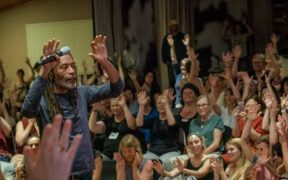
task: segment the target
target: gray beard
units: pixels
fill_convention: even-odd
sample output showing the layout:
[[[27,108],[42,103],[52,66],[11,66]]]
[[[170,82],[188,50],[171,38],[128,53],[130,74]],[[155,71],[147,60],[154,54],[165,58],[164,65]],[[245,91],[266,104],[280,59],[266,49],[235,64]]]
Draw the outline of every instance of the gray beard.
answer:
[[[70,90],[76,88],[77,84],[76,81],[73,83],[67,82],[63,79],[58,79],[58,83],[57,81],[58,85],[59,86]]]

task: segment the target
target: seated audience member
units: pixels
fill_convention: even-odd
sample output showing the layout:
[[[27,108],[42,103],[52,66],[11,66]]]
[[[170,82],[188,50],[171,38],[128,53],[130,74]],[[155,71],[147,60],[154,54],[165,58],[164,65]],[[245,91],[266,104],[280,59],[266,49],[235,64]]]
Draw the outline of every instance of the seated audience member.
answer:
[[[160,95],[157,99],[156,103],[158,112],[159,112],[159,116],[151,119],[143,120],[144,109],[140,102],[138,103],[140,104],[139,109],[136,120],[137,127],[148,128],[151,130],[151,141],[150,148],[144,156],[145,158],[154,159],[159,159],[163,162],[165,169],[169,171],[173,168],[169,162],[169,158],[175,156],[180,155],[179,147],[177,142],[178,138],[179,130],[178,126],[172,113],[168,101],[168,97],[165,95]]]
[[[251,96],[246,98],[245,102],[244,100],[245,109],[241,112],[237,112],[236,116],[236,120],[235,125],[232,131],[232,136],[235,137],[241,137],[242,134],[248,117],[247,113],[248,113],[249,108],[253,106],[254,104],[258,104],[260,105],[256,107],[257,113],[257,114],[261,114],[263,109],[264,105],[261,100],[257,95],[253,95]],[[251,142],[252,146],[257,138],[266,134],[268,133],[264,130],[263,131],[262,124],[263,118],[262,116],[258,116],[257,119],[254,120],[252,124],[252,128],[249,136],[250,140],[250,144]]]
[[[34,80],[34,70],[32,66],[31,67],[30,59],[27,57],[25,61],[25,62],[28,66],[31,72],[31,75],[27,81],[24,80],[24,70],[22,69],[18,69],[17,72],[18,82],[16,82],[14,86],[14,90],[13,90],[16,94],[16,106],[17,110],[16,113],[21,114],[22,105],[24,101],[26,94],[27,94],[30,87],[31,82]],[[18,116],[19,118],[19,115],[15,115]]]
[[[182,174],[186,177],[188,176],[192,176],[200,180],[213,179],[213,173],[211,173],[210,162],[209,158],[208,156],[204,154],[205,149],[205,145],[203,136],[200,136],[196,134],[190,134],[187,138],[187,147],[191,153],[188,159],[183,162],[185,163],[181,162],[178,158],[176,158],[175,163],[176,168],[170,171],[166,171],[161,164],[159,160],[158,160],[153,163],[153,167],[156,171],[158,173],[163,176],[167,176],[171,178],[173,178],[181,174]]]
[[[14,171],[15,175],[14,173],[15,180],[28,180],[27,170],[26,170],[24,162],[24,155],[20,154],[15,154],[11,159],[10,163],[11,163],[15,166],[13,167],[15,172]]]
[[[136,98],[135,100],[135,96],[132,89],[128,88],[126,88],[125,87],[124,92],[127,96],[129,103],[127,101],[127,103],[129,107],[130,112],[134,115],[138,110],[139,106],[137,100]]]
[[[167,41],[170,47],[171,58],[173,70],[176,82],[175,83],[175,87],[174,85],[176,95],[176,99],[175,103],[176,107],[181,107],[181,90],[186,83],[191,83],[193,84],[202,92],[201,90],[204,89],[203,86],[202,80],[196,77],[199,75],[200,68],[199,66],[199,62],[197,59],[199,54],[195,54],[195,50],[194,49],[190,47],[190,38],[188,34],[186,34],[183,41],[182,41],[186,48],[188,56],[188,58],[183,58],[181,61],[180,68],[178,63],[174,44],[174,40],[171,34],[167,36]]]
[[[135,118],[134,117],[129,110],[127,105],[123,94],[122,94],[117,98],[111,99],[111,111],[113,115],[111,118],[104,119],[99,121],[96,121],[97,117],[96,116],[97,112],[96,114],[93,110],[89,121],[89,129],[94,133],[100,134],[101,133],[105,133],[105,137],[104,148],[102,154],[103,161],[110,160],[114,159],[113,158],[113,153],[116,152],[120,142],[121,138],[127,134],[130,133],[131,130],[135,130],[136,128]]]
[[[16,165],[15,163],[11,163],[2,161],[0,161],[0,179],[3,180],[14,180],[15,178],[15,173]]]
[[[83,68],[83,80],[82,78],[83,85],[90,85],[94,84],[97,85],[101,85],[110,81],[107,72],[102,68],[99,67],[101,66],[97,60],[94,60],[94,63],[93,68],[94,72],[91,77],[87,78],[87,72],[88,68],[85,60],[84,59],[82,64]]]
[[[102,161],[101,151],[103,151],[103,147],[105,140],[105,134],[94,134],[93,142],[93,146],[94,158],[95,168],[93,171],[93,180],[100,180],[103,166]],[[96,121],[98,121],[103,120],[107,118],[111,118],[113,116],[111,110],[110,99],[108,99],[93,104],[92,106],[92,110],[90,116],[89,120],[90,120],[90,118],[95,118],[92,120]],[[90,122],[88,123],[92,123],[92,121],[88,121]]]
[[[230,139],[226,144],[226,147],[227,151],[230,161],[226,169],[224,171],[223,163],[221,159],[215,158],[214,157],[210,159],[212,170],[213,168],[214,176],[214,180],[219,180],[220,178],[223,180],[229,179],[234,180],[244,179],[244,173],[246,169],[250,166],[250,163],[246,158],[242,148],[241,147],[239,138],[232,138],[234,139]]]
[[[33,151],[30,146],[26,146],[23,151],[26,169],[28,173],[29,180],[64,180],[68,179],[76,153],[82,137],[80,134],[76,135],[69,146],[69,136],[72,126],[72,120],[66,120],[62,128],[62,124],[63,120],[61,115],[56,115],[54,119],[53,124],[45,126],[42,136],[42,139],[38,150],[36,154]],[[63,131],[59,133],[61,128]]]
[[[37,153],[40,142],[40,140],[39,136],[30,136],[27,141],[27,144],[35,154]]]
[[[260,136],[256,138],[255,142],[253,147],[249,145],[251,138],[250,134],[253,133],[252,126],[255,120],[259,119],[259,109],[261,108],[261,104],[256,103],[251,105],[250,105],[248,110],[247,113],[247,117],[244,129],[243,130],[241,137],[241,146],[246,157],[251,163],[256,163],[257,161],[263,163],[267,161],[270,155],[270,149],[273,145],[277,143],[277,140],[273,140],[273,136],[277,135],[276,134],[275,125],[276,118],[275,113],[275,109],[270,112],[270,128],[269,130],[270,134],[266,136]],[[277,108],[277,105],[273,108]],[[255,148],[255,152],[254,154],[254,150]],[[268,108],[272,109],[271,107]]]
[[[4,102],[0,102],[0,161],[2,161],[9,162],[11,157],[12,151],[12,141],[11,139],[12,135],[12,123],[10,119],[9,115],[6,109],[5,104]]]
[[[286,77],[282,79],[280,89],[280,95],[283,96],[287,96],[288,94],[288,77]]]
[[[186,144],[186,142],[185,138],[188,136],[189,132],[189,125],[191,120],[196,117],[197,113],[196,106],[196,100],[200,93],[197,87],[190,83],[186,83],[188,84],[185,84],[181,91],[182,102],[181,103],[183,106],[179,108],[175,108],[173,111],[173,114],[176,121],[179,126],[179,142],[180,148],[184,153],[184,148]]]
[[[279,136],[279,141],[281,145],[282,151],[283,161],[285,169],[285,173],[288,174],[288,131],[287,120],[287,116],[283,115],[279,116],[278,117],[278,121],[275,128]]]
[[[133,69],[129,72],[129,76],[132,81],[135,88],[137,92],[141,89],[143,88],[144,89],[148,92],[151,99],[150,100],[150,105],[153,107],[155,107],[155,102],[160,92],[160,87],[157,81],[155,72],[153,71],[147,71],[144,76],[144,81],[141,87],[137,80],[137,74],[136,70],[133,70]]]
[[[28,137],[33,136],[39,136],[39,128],[38,126],[35,118],[29,119],[25,117],[22,117],[22,120],[17,122],[16,127],[15,139],[17,146],[17,153],[20,153],[20,155],[23,151],[24,146],[28,139]]]
[[[205,141],[206,149],[203,154],[210,154],[214,152],[220,152],[224,151],[224,148],[222,134],[224,133],[225,129],[224,130],[223,120],[217,115],[213,114],[211,104],[208,96],[204,95],[202,95],[197,98],[196,103],[197,112],[198,114],[190,123],[189,129],[190,133],[198,133],[202,136],[204,136]]]
[[[209,86],[207,87],[210,87],[210,95],[211,97],[213,92],[213,96],[215,103],[219,106],[223,106],[224,104],[225,99],[224,96],[225,90],[227,89],[227,85],[228,85],[226,80],[222,75],[218,74],[210,74],[208,78],[209,81],[206,82],[207,85],[207,82]]]
[[[114,158],[116,161],[116,165],[117,179],[126,180],[143,179],[148,180],[152,180],[153,173],[152,162],[152,161],[146,158],[144,159],[142,154],[141,147],[139,140],[134,136],[130,134],[128,134],[122,138],[119,144],[119,153],[114,153]]]
[[[145,121],[148,119],[156,118],[159,117],[159,113],[156,108],[151,107],[150,102],[151,98],[149,95],[147,90],[141,88],[137,93],[137,99],[139,106],[139,110],[134,115],[136,118],[140,109],[142,110],[143,108],[143,120]],[[150,144],[151,140],[150,137],[150,129],[142,128],[141,129],[145,137],[145,140],[147,144]]]
[[[240,102],[241,98],[240,99],[240,94],[232,79],[230,71],[226,71],[224,75],[221,76],[227,80],[229,87],[229,88],[224,91],[224,104],[220,106],[215,102],[215,98],[214,87],[216,83],[215,78],[211,79],[212,78],[208,79],[211,81],[211,98],[212,106],[214,110],[217,115],[221,116],[222,119],[224,124],[225,129],[225,133],[223,135],[224,143],[226,143],[231,137],[232,129],[234,128],[235,120],[235,115],[237,108],[238,102]]]

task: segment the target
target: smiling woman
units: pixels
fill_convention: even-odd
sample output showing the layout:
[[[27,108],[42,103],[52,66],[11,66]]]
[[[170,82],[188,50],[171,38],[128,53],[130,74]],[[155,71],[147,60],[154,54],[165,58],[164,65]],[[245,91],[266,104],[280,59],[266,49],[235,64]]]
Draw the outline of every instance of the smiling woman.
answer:
[[[215,152],[221,152],[224,150],[223,141],[222,135],[224,131],[224,127],[223,120],[219,116],[214,114],[212,111],[211,104],[208,96],[204,95],[202,95],[197,98],[196,105],[198,114],[190,123],[190,130],[189,128],[190,133],[198,133],[203,136],[205,137],[205,144],[207,148],[204,153],[207,154]]]

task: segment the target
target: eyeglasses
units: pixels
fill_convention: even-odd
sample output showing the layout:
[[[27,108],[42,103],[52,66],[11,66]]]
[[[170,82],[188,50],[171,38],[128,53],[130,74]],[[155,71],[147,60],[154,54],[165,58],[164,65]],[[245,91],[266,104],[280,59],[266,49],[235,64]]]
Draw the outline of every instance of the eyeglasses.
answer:
[[[197,104],[196,107],[199,108],[204,107],[208,107],[209,104]]]

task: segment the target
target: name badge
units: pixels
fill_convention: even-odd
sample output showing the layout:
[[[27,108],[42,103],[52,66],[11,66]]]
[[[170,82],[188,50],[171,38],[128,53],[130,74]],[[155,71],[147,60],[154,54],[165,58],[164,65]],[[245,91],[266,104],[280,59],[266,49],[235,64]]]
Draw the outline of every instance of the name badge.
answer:
[[[117,139],[119,134],[119,132],[111,132],[111,133],[108,138],[109,139]]]

